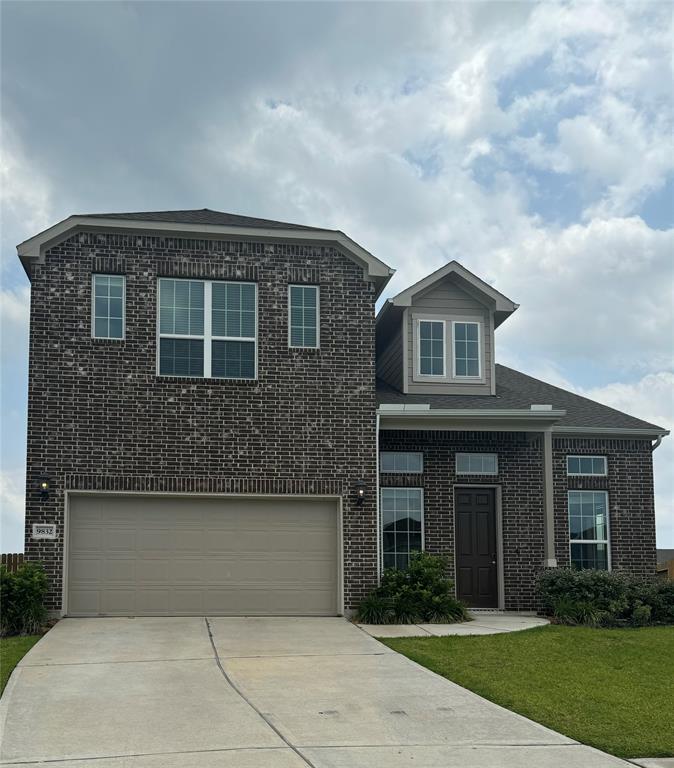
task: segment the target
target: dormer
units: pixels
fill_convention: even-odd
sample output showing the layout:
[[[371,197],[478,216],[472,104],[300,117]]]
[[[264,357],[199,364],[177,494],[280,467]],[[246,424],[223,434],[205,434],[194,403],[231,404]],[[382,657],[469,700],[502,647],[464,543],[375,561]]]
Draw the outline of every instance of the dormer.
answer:
[[[495,395],[494,356],[494,330],[518,308],[516,304],[455,261],[451,262],[385,302],[377,317],[376,336],[377,376],[403,393],[422,394]]]

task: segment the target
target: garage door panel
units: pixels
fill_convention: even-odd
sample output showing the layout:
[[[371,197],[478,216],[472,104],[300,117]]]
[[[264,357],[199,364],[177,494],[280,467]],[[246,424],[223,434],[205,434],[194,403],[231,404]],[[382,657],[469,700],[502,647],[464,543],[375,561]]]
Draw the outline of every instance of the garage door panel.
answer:
[[[74,615],[262,614],[297,614],[334,615],[337,611],[338,532],[336,502],[325,500],[257,499],[205,499],[172,497],[76,496],[70,502],[68,613]]]

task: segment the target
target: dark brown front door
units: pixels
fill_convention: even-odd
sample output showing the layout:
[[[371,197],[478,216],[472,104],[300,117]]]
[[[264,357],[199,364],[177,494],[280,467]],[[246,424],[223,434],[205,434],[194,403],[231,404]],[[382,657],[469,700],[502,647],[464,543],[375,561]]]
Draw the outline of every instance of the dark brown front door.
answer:
[[[498,608],[497,563],[495,505],[495,489],[467,488],[455,488],[456,512],[456,575],[457,597],[470,607],[483,608]]]

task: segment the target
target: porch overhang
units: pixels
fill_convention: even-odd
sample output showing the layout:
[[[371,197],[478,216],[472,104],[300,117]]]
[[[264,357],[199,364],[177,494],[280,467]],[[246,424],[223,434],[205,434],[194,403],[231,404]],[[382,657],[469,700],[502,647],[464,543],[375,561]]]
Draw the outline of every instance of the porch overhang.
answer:
[[[566,415],[566,411],[557,409],[534,410],[530,409],[432,409],[426,405],[396,404],[381,404],[377,411],[379,418],[379,428],[385,430],[437,430],[523,432],[542,432],[551,430],[556,423]]]

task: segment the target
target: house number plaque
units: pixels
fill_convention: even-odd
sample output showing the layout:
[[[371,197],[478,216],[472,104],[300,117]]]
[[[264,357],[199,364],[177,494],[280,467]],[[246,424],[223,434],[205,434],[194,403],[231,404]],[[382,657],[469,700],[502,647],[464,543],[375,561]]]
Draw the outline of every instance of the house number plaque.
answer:
[[[32,529],[32,539],[46,539],[51,540],[56,539],[56,524],[33,524]]]

